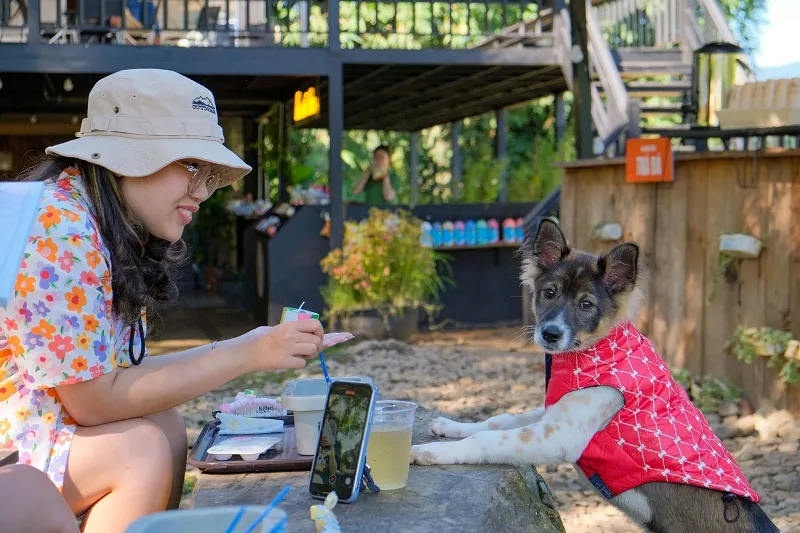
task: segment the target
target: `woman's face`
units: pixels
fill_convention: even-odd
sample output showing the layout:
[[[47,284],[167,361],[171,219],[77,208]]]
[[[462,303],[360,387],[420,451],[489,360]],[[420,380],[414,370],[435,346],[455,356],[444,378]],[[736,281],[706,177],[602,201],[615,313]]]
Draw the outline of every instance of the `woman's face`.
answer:
[[[193,216],[198,210],[200,203],[208,198],[209,194],[205,184],[200,185],[199,189],[192,194],[189,193],[189,183],[194,173],[180,163],[172,163],[163,169],[149,176],[133,178],[122,177],[120,181],[122,194],[128,207],[134,215],[153,236],[172,242],[178,241],[181,237],[185,226],[191,222]]]

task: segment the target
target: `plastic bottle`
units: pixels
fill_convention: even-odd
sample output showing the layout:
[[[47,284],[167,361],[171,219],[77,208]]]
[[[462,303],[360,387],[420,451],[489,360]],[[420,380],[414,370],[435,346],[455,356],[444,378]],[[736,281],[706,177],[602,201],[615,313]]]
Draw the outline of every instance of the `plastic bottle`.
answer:
[[[517,218],[515,222],[515,233],[516,241],[520,243],[524,240],[525,236],[525,223],[523,218]]]
[[[503,229],[503,241],[507,243],[514,243],[516,240],[516,224],[513,218],[505,218],[502,225]]]
[[[478,246],[488,244],[489,240],[489,233],[487,223],[484,219],[479,219],[476,224],[477,236],[477,242]]]
[[[442,231],[442,224],[438,221],[433,223],[432,228],[432,238],[434,247],[441,247],[442,245],[443,232]]]
[[[465,225],[465,245],[470,246],[476,245],[477,241],[477,231],[476,224],[474,220],[468,220]]]
[[[443,245],[447,247],[452,247],[454,244],[454,225],[452,221],[445,221],[442,225],[442,237]]]
[[[422,223],[421,228],[420,242],[422,246],[427,247],[433,247],[432,226],[430,222],[426,221]]]
[[[489,243],[494,244],[498,243],[500,238],[499,224],[496,219],[492,218],[493,219],[488,220],[487,224],[489,229]]]
[[[455,246],[465,246],[465,224],[462,220],[457,220],[454,224],[454,240]]]

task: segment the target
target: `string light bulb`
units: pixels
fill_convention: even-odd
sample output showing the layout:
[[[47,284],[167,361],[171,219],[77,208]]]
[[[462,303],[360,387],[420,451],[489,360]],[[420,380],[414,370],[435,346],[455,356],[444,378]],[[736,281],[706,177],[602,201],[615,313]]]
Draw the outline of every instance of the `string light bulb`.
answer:
[[[64,82],[63,87],[63,88],[66,92],[70,92],[74,89],[74,85],[70,77],[67,77]]]

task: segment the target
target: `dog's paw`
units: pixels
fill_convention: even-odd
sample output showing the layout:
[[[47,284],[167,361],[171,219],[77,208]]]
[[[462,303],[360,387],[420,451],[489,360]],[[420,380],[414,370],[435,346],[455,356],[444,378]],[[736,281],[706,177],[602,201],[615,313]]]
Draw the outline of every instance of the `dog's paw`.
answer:
[[[477,430],[472,423],[462,423],[453,421],[443,417],[438,417],[431,422],[430,427],[432,433],[440,437],[447,438],[464,438],[473,435]]]
[[[439,464],[437,454],[432,450],[430,445],[424,444],[422,445],[414,445],[411,447],[410,458],[410,464],[421,465],[432,465]]]

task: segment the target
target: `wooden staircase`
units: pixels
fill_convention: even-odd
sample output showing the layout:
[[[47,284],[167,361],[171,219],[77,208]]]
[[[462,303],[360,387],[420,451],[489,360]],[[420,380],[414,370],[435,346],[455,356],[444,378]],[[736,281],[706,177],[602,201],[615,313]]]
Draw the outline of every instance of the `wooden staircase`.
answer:
[[[716,0],[592,0],[587,12],[590,70],[592,77],[592,112],[595,134],[602,142],[603,152],[612,153],[615,146],[625,146],[619,140],[657,126],[661,129],[665,127],[686,128],[687,106],[690,97],[693,52],[706,43],[720,41],[738,44]],[[568,85],[572,89],[571,41],[569,18],[566,7],[557,0],[546,1],[536,20],[511,26],[480,44],[481,48],[541,46],[547,37],[555,48]]]

